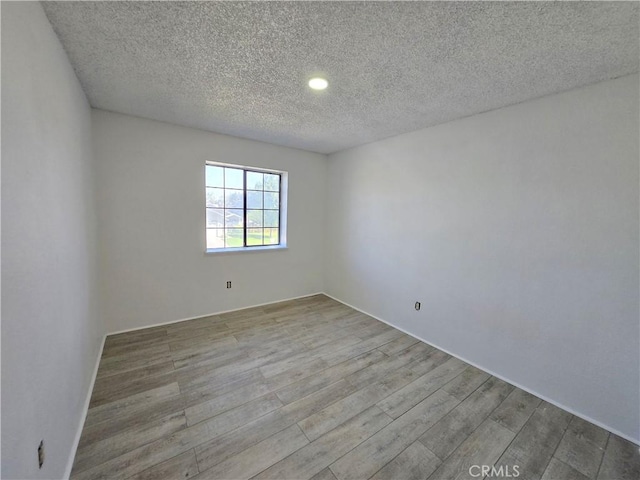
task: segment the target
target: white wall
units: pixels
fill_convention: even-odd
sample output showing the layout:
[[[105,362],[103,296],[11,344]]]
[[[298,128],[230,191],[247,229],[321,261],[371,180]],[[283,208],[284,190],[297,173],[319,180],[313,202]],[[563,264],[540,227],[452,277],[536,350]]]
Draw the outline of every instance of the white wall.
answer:
[[[323,290],[323,269],[324,239],[323,235],[326,156],[99,110],[92,110],[94,149],[98,163],[98,212],[101,231],[100,254],[104,317],[109,332],[139,327],[315,293]],[[281,170],[289,172],[288,250],[230,253],[205,255],[204,166],[207,160]],[[233,289],[225,289],[227,280],[232,281]]]
[[[35,2],[20,3],[2,2],[2,386],[2,479],[62,478],[73,451],[75,437],[84,413],[84,405],[102,334],[97,315],[96,289],[95,217],[92,191],[93,171],[90,137],[90,108],[72,68],[39,3]],[[45,443],[45,462],[42,470],[38,470],[37,447],[43,438]]]
[[[639,287],[638,270],[639,218],[638,75],[633,75],[384,140],[329,156],[326,288],[331,295],[371,313],[423,339],[639,441]],[[414,301],[422,301],[421,312],[414,311]]]

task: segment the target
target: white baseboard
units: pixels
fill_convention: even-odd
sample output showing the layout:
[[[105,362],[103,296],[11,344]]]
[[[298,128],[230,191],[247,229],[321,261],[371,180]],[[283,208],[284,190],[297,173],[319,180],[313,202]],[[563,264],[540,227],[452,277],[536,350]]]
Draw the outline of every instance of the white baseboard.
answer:
[[[99,349],[90,383],[84,403],[82,417],[79,423],[70,455],[65,471],[64,479],[69,479],[71,474],[76,453],[88,412],[91,397],[97,376],[97,374],[105,343],[106,335],[103,335],[100,348]]]
[[[580,418],[604,429],[635,444],[640,446],[640,439],[635,439],[583,414],[552,399],[538,393],[514,381],[492,371],[478,364],[448,350],[432,343],[396,325],[337,298],[325,292],[322,293],[326,296],[392,327],[426,344],[430,345],[479,369],[514,386],[531,394],[547,402]]]
[[[317,292],[315,293],[307,294],[295,297],[287,298],[269,302],[259,304],[251,305],[233,309],[204,314],[191,317],[154,324],[140,327],[136,327],[107,333],[106,336],[130,332],[172,324],[201,318],[210,316],[239,311],[246,309],[260,307],[293,300],[324,294],[324,292]]]

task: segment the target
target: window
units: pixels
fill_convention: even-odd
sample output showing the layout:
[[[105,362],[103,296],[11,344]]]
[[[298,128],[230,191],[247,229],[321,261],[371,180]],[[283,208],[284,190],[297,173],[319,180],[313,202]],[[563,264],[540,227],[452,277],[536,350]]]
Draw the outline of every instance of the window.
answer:
[[[206,241],[207,251],[229,249],[273,246],[284,245],[284,229],[282,224],[283,198],[283,178],[287,178],[285,172],[268,171],[231,165],[209,163],[205,165],[206,211]]]

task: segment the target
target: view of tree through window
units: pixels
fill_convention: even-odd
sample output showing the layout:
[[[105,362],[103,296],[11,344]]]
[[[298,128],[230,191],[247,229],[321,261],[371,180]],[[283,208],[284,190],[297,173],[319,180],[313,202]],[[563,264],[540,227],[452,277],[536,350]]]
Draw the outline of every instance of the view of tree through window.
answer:
[[[280,244],[280,197],[281,175],[276,173],[264,172],[217,165],[206,165],[206,225],[207,249],[276,245]]]

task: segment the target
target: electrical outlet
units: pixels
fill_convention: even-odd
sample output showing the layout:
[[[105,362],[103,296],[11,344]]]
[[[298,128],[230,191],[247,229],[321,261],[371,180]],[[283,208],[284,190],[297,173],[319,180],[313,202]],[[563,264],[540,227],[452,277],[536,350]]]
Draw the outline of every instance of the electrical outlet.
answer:
[[[421,307],[421,303],[419,302],[415,302],[415,306],[414,307],[416,311],[419,311]]]
[[[227,289],[231,289],[232,287],[232,283],[231,281],[227,281],[226,283],[226,287]]]
[[[42,439],[39,445],[37,450],[38,454],[38,458],[39,468],[41,469],[44,463],[45,459],[44,445],[44,441]]]

